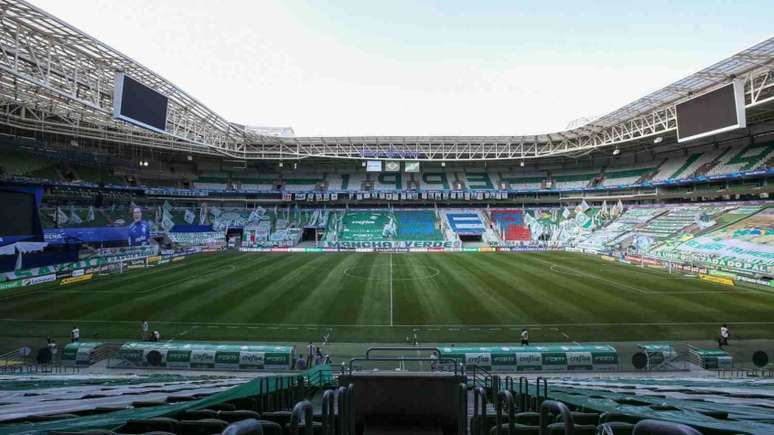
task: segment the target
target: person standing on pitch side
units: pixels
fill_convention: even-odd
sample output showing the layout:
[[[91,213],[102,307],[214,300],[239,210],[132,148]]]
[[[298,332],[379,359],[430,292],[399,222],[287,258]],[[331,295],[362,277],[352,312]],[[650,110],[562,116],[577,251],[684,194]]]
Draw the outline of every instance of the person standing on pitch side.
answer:
[[[76,326],[74,326],[71,332],[71,341],[72,343],[76,343],[79,342],[80,336],[80,329]]]
[[[141,325],[141,340],[145,341],[150,339],[149,338],[149,324],[147,320],[144,320]]]
[[[521,335],[521,346],[529,346],[529,334],[527,329],[526,328],[522,330]]]
[[[723,324],[721,328],[720,329],[719,348],[723,349],[723,346],[727,346],[728,345],[728,341],[730,334],[730,332],[726,324]]]

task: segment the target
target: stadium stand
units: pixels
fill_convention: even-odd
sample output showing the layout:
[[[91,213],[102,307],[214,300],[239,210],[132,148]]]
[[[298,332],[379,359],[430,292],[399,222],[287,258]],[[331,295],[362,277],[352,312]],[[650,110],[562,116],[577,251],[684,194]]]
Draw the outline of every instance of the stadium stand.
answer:
[[[668,157],[664,163],[659,168],[657,173],[652,179],[652,181],[662,181],[672,179],[691,178],[699,168],[711,163],[720,155],[721,151],[713,149],[697,152],[692,152],[686,155],[679,155]]]
[[[599,174],[598,172],[578,171],[563,171],[552,174],[552,179],[554,183],[554,188],[559,189],[576,189],[581,190],[589,186],[589,185]]]
[[[527,241],[531,240],[530,232],[528,227],[524,225],[522,213],[520,210],[493,210],[491,213],[491,218],[497,226],[501,236],[501,239],[505,241]]]
[[[394,215],[397,225],[397,234],[396,239],[403,241],[433,241],[444,240],[444,237],[440,230],[440,224],[434,211],[396,211]]]
[[[543,183],[547,176],[546,172],[516,173],[504,173],[504,172],[499,175],[501,181],[507,184],[507,188],[517,190],[537,190],[543,188]]]
[[[604,178],[600,186],[626,185],[639,183],[642,179],[653,172],[655,168],[651,166],[638,168],[619,170],[609,170],[604,172]]]
[[[753,170],[765,166],[774,154],[774,142],[759,144],[753,144],[742,147],[738,147],[730,148],[717,159],[716,163],[707,173],[708,176],[726,174],[735,172]]]

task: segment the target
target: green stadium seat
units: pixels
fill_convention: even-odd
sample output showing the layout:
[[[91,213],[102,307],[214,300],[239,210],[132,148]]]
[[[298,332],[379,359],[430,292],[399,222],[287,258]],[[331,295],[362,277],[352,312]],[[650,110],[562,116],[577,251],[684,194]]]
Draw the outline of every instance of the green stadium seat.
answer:
[[[597,429],[596,425],[584,425],[574,424],[574,435],[597,435]],[[548,433],[551,435],[565,435],[565,427],[564,423],[553,423],[548,426]]]
[[[538,426],[526,425],[514,423],[514,433],[518,435],[540,435],[540,427]],[[509,434],[509,424],[505,423],[506,424],[501,424],[498,431],[496,426],[491,428],[489,431],[489,435],[505,435]]]
[[[172,418],[160,417],[155,418],[145,419],[130,419],[125,424],[118,428],[118,433],[134,434],[138,434],[155,431],[158,431],[175,433],[177,430],[178,421]]]
[[[266,412],[262,414],[263,419],[273,421],[279,424],[283,427],[289,423],[292,415],[291,411],[272,411],[270,412]]]
[[[259,420],[262,418],[258,412],[250,410],[232,410],[230,411],[220,411],[218,414],[218,418],[227,422],[232,423],[237,421],[244,420],[252,418],[253,419]]]
[[[198,420],[194,421],[184,420],[177,423],[177,433],[180,435],[208,435],[222,432],[228,425],[228,423],[222,420],[216,419],[206,419],[202,420]]]

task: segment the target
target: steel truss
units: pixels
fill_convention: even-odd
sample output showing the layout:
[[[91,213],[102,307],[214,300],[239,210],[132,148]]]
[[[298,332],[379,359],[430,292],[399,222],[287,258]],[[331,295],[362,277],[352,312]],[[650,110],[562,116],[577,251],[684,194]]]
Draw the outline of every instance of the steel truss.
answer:
[[[427,137],[280,137],[258,135],[245,126],[229,122],[157,74],[114,49],[21,0],[0,0],[0,124],[32,131],[147,147],[224,156],[245,160],[322,158],[457,161],[525,159],[574,154],[670,133],[676,129],[675,102],[734,79],[744,80],[746,104],[749,109],[774,101],[774,37],[625,106],[588,124],[561,132],[533,136]],[[113,93],[115,76],[120,70],[167,96],[169,100],[167,134],[160,134],[112,118]]]

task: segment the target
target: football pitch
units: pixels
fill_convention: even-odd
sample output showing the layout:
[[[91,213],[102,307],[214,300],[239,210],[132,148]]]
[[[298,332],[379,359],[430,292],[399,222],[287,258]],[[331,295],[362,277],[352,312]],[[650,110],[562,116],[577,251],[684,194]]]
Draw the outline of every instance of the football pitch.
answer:
[[[79,326],[85,339],[120,340],[140,338],[140,322],[147,319],[165,340],[280,341],[321,341],[325,335],[332,342],[401,342],[415,333],[421,342],[517,342],[522,327],[529,328],[532,341],[543,342],[714,339],[721,323],[729,323],[735,338],[750,339],[774,337],[774,291],[745,285],[730,287],[656,269],[604,261],[597,257],[563,252],[527,253],[482,253],[406,254],[368,253],[310,254],[288,253],[231,253],[193,255],[182,261],[63,286],[55,283],[0,293],[0,342],[53,336],[66,338],[73,325]]]

